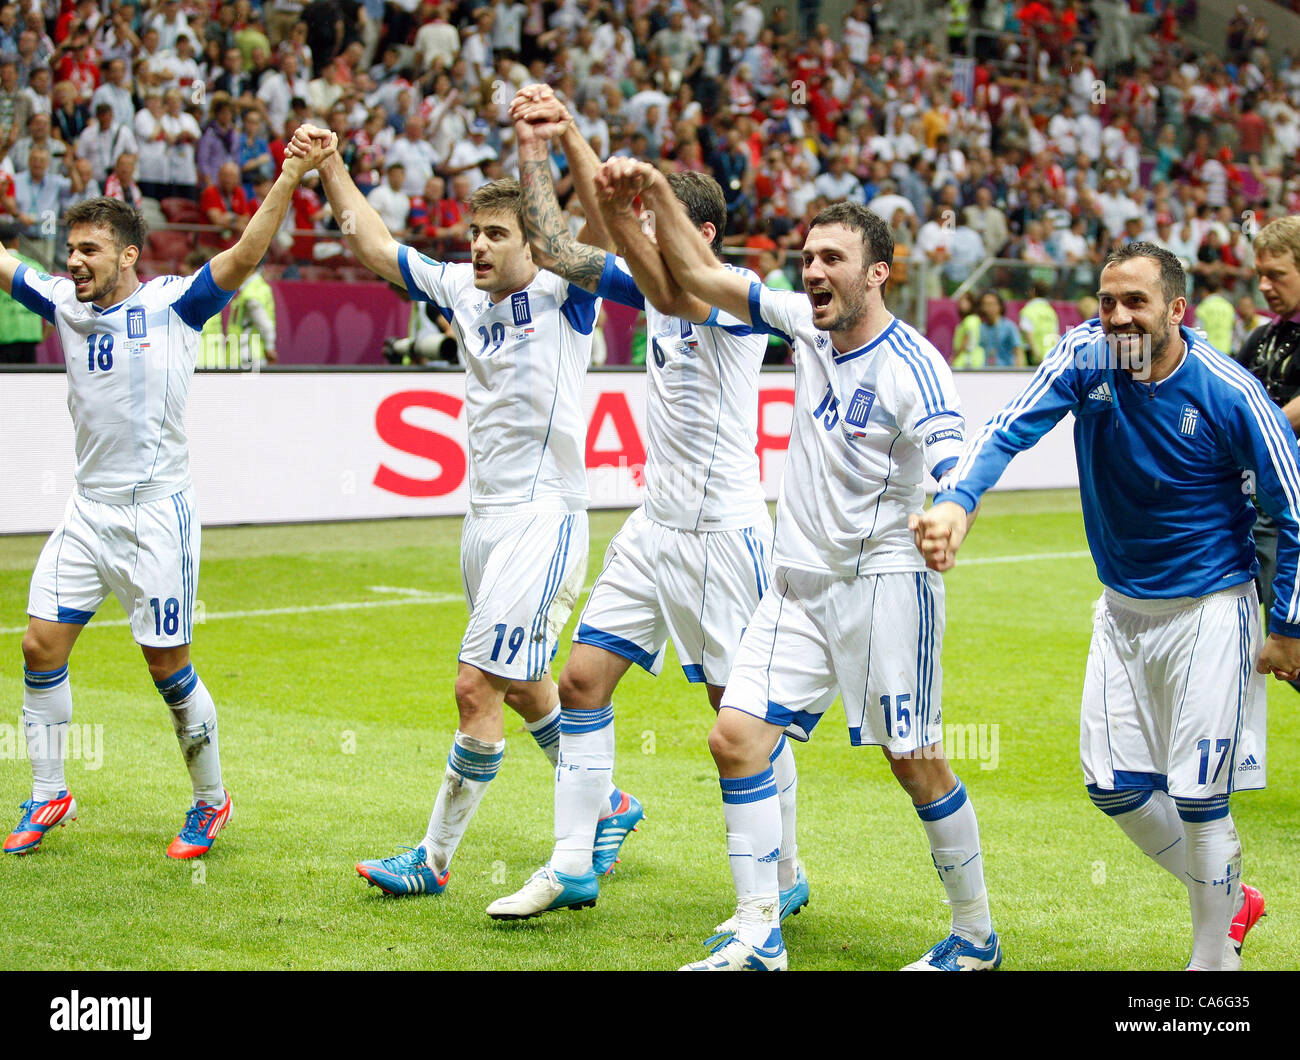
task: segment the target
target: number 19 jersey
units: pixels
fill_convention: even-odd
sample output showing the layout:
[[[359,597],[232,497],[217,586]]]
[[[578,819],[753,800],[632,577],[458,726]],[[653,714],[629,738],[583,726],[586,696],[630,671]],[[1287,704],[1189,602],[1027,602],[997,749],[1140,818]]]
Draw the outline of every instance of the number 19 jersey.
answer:
[[[601,300],[551,273],[540,270],[526,288],[494,302],[473,284],[473,266],[466,263],[438,263],[401,245],[398,260],[409,295],[416,300],[432,302],[456,328],[466,364],[466,396],[470,459],[469,478],[471,509],[480,514],[528,505],[541,510],[577,511],[586,509],[588,498],[585,462],[586,420],[582,404],[583,379],[590,360],[592,335]]]

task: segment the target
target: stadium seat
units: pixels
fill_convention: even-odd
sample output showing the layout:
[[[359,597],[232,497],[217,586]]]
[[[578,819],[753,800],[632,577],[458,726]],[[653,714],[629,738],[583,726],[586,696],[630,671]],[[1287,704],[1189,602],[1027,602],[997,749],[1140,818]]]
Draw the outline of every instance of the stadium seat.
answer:
[[[168,222],[176,224],[205,224],[205,218],[197,203],[185,198],[177,197],[170,197],[161,200],[160,205],[163,214]]]
[[[150,247],[150,257],[157,259],[174,260],[183,260],[195,244],[194,233],[164,230],[152,233],[148,236]]]

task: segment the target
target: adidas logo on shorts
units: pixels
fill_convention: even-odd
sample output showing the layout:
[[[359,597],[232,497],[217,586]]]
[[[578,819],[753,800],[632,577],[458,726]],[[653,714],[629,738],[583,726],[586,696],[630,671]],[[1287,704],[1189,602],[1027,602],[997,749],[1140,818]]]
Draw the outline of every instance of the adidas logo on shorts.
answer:
[[[1248,756],[1245,760],[1240,763],[1237,769],[1238,772],[1249,771],[1259,771],[1261,767],[1253,754]]]

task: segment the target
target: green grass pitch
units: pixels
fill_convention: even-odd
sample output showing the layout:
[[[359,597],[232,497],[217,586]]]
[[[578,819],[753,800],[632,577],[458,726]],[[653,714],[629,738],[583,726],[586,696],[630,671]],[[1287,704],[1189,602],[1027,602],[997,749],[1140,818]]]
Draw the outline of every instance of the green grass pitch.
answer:
[[[733,908],[718,789],[705,738],[712,717],[701,689],[687,685],[673,656],[657,681],[633,669],[618,692],[616,781],[642,798],[649,815],[594,909],[499,925],[483,915],[488,902],[515,889],[550,854],[552,827],[552,776],[542,755],[511,714],[505,762],[457,854],[444,896],[385,900],[354,873],[355,860],[389,855],[421,837],[456,722],[452,687],[464,615],[458,561],[459,519],[206,530],[193,660],[218,703],[224,773],[237,805],[233,822],[203,862],[169,862],[162,854],[189,804],[188,782],[166,713],[114,602],[84,631],[71,660],[76,725],[100,734],[67,769],[81,819],[49,834],[37,855],[0,858],[0,965],[13,969],[670,969],[704,954],[699,944]],[[944,721],[977,736],[955,768],[968,785],[980,820],[990,899],[1009,969],[1177,969],[1186,961],[1191,934],[1185,892],[1087,801],[1077,761],[1078,703],[1098,582],[1086,552],[1077,493],[992,494],[957,569],[947,576]],[[811,905],[785,928],[791,969],[892,969],[912,960],[946,932],[947,914],[920,823],[875,748],[850,749],[838,706],[799,755],[799,848],[812,884]],[[1270,681],[1270,789],[1233,800],[1249,880],[1264,890],[1270,914],[1248,939],[1246,968],[1296,968],[1300,871],[1293,844],[1300,811],[1300,696]],[[22,750],[20,637],[29,578],[42,538],[0,538],[0,826],[12,828],[31,778]],[[592,513],[590,579],[625,513]]]

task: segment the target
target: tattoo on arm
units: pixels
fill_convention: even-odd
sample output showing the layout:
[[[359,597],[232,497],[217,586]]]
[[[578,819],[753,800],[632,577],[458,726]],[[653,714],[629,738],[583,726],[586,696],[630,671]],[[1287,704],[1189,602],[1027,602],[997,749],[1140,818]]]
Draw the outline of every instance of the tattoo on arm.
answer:
[[[569,231],[561,214],[550,170],[550,163],[548,159],[541,161],[524,161],[519,165],[523,194],[523,211],[526,234],[553,263],[546,265],[550,270],[588,291],[595,292],[605,266],[606,251],[579,243]]]

